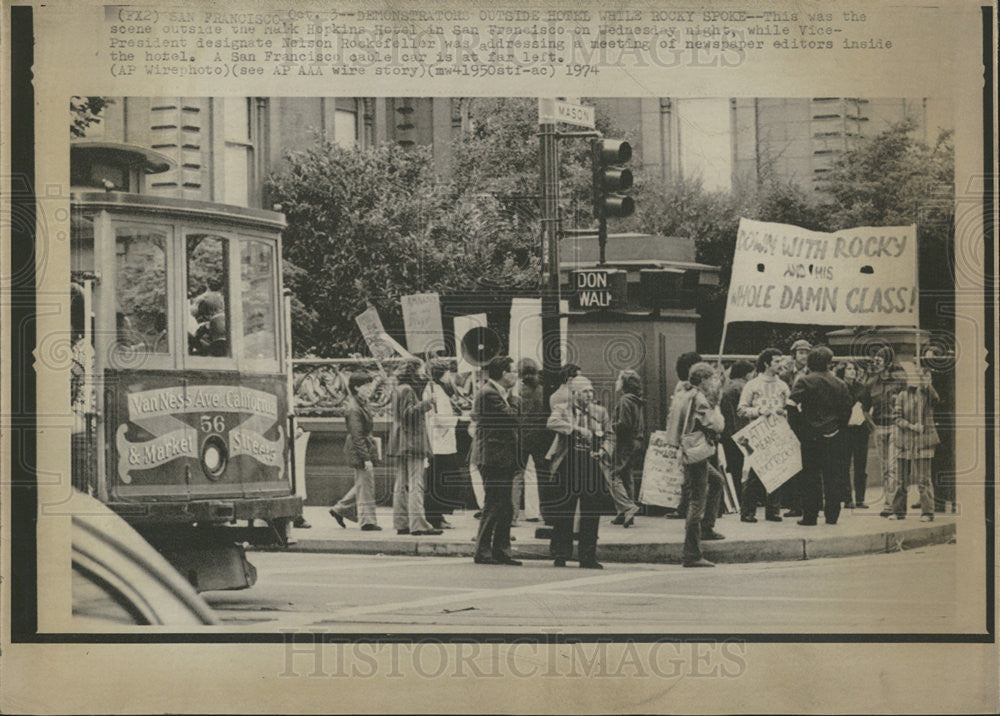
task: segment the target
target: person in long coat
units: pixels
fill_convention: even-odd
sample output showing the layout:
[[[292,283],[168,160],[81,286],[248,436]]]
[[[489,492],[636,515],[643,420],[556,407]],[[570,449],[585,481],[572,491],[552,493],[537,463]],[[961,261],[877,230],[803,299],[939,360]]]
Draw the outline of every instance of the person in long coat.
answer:
[[[569,382],[570,401],[553,403],[547,426],[557,434],[549,453],[551,471],[558,476],[558,487],[547,510],[554,522],[551,546],[555,566],[563,568],[572,556],[573,524],[577,506],[580,514],[579,563],[580,568],[601,569],[596,553],[600,516],[616,513],[609,489],[614,447],[613,426],[606,410],[593,402],[593,386],[586,377],[579,375]]]
[[[547,484],[547,463],[545,455],[551,442],[550,434],[546,427],[548,413],[545,407],[544,390],[538,365],[532,358],[522,358],[517,365],[519,379],[512,392],[517,400],[519,411],[518,469],[515,474],[512,495],[515,525],[521,515],[530,521],[537,521],[540,516],[539,502],[541,486]],[[536,479],[533,483],[525,480],[530,458]]]
[[[397,385],[392,398],[392,416],[387,453],[395,462],[395,479],[393,495],[393,522],[398,534],[423,535],[435,535],[443,533],[438,529],[434,529],[426,519],[424,507],[425,470],[431,451],[424,415],[434,407],[431,399],[417,400],[417,390],[422,393],[425,381],[420,377],[421,363],[417,360],[408,360],[401,366],[397,375]]]
[[[476,418],[475,459],[483,481],[485,497],[477,538],[477,544],[474,560],[477,564],[502,564],[516,566],[522,563],[511,557],[510,530],[513,513],[511,490],[517,463],[518,408],[510,393],[518,377],[512,368],[512,359],[508,356],[496,356],[487,365],[488,379],[475,396],[474,411]]]
[[[376,445],[373,435],[373,420],[366,403],[374,387],[373,377],[367,372],[360,371],[351,374],[348,380],[349,399],[345,416],[347,431],[344,448],[345,458],[354,471],[354,486],[328,511],[341,527],[346,527],[344,519],[359,523],[362,531],[376,531],[381,530],[376,521],[375,503],[374,465],[378,458]]]

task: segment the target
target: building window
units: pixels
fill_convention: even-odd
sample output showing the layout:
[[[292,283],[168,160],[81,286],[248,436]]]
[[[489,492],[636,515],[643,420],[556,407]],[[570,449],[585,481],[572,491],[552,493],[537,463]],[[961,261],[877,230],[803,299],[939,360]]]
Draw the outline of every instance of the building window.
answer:
[[[254,136],[251,106],[252,98],[224,98],[222,116],[225,146],[224,161],[224,202],[246,206],[251,204],[250,191],[253,179]]]
[[[357,146],[358,130],[358,116],[357,111],[352,111],[340,108],[337,108],[334,113],[334,142],[339,146],[346,149],[353,149]]]

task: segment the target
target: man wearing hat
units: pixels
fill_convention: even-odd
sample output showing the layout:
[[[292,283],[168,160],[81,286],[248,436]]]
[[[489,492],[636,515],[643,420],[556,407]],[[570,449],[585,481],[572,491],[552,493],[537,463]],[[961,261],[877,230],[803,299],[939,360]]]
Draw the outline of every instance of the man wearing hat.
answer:
[[[807,364],[807,359],[812,347],[809,341],[804,339],[798,339],[791,345],[791,353],[794,363],[794,372],[790,388],[794,388],[796,381],[810,371]]]
[[[570,401],[553,404],[547,427],[558,434],[549,453],[552,474],[557,475],[558,490],[550,507],[554,525],[551,546],[555,566],[563,568],[572,555],[574,516],[578,505],[580,514],[579,563],[580,568],[602,569],[596,558],[596,550],[600,515],[615,513],[608,486],[614,445],[612,425],[606,410],[593,402],[594,390],[589,378],[579,375],[569,381]]]

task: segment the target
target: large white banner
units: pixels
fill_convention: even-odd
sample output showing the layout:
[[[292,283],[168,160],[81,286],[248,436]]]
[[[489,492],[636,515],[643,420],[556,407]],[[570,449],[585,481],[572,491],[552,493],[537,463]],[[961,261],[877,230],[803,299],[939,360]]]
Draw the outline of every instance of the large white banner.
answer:
[[[861,227],[829,233],[811,231],[790,225],[744,219],[740,220],[726,310],[725,322],[751,321],[831,325],[873,325],[918,326],[918,314],[916,274],[917,251],[915,226],[879,227]]]

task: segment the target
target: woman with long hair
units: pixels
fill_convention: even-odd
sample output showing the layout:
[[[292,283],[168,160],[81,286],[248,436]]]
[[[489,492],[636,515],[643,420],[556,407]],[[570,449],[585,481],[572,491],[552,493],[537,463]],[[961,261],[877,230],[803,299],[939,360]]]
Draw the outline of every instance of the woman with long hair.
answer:
[[[853,480],[846,480],[845,508],[868,509],[865,499],[867,480],[866,473],[869,441],[872,430],[872,425],[869,413],[872,401],[867,385],[861,378],[860,369],[854,361],[846,361],[839,364],[834,374],[845,383],[853,401],[852,416],[848,423],[847,431],[845,468],[849,471],[853,464]],[[853,499],[850,491],[853,483]]]
[[[425,420],[431,451],[429,458],[430,464],[425,477],[426,492],[425,499],[425,516],[433,528],[452,528],[443,515],[452,513],[458,498],[460,476],[458,461],[457,428],[460,412],[454,403],[457,396],[454,386],[447,380],[449,365],[447,360],[437,358],[430,361],[429,368],[431,380],[424,387],[423,398],[433,401],[433,407]]]

